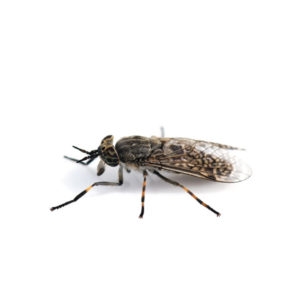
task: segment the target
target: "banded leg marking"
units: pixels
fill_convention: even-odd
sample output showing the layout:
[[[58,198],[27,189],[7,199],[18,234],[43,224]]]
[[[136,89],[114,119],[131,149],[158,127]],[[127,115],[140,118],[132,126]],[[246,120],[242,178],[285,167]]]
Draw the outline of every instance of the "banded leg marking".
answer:
[[[178,186],[180,187],[188,193],[197,201],[202,205],[208,209],[213,212],[219,217],[221,214],[215,210],[207,204],[201,200],[187,188],[181,184],[166,177],[162,175],[158,172],[154,170],[153,173],[165,181],[176,186]]]
[[[67,205],[77,201],[79,199],[95,186],[101,185],[106,186],[119,186],[123,184],[123,169],[120,165],[118,173],[118,182],[102,182],[104,181],[94,183],[76,196],[75,198],[71,200],[54,207],[50,208],[51,211],[53,211],[57,209],[59,209]]]
[[[144,170],[143,173],[144,178],[143,183],[142,191],[141,204],[141,212],[139,216],[139,218],[143,218],[144,212],[144,203],[145,197],[146,183],[146,179],[148,174],[146,170]]]

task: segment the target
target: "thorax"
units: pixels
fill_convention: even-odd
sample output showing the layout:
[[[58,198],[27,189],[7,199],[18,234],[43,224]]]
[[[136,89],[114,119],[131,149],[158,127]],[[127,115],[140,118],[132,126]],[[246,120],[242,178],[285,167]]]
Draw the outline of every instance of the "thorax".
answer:
[[[159,138],[153,137],[149,138],[141,136],[128,136],[130,137],[125,137],[121,139],[117,142],[115,147],[118,154],[121,162],[131,164],[137,164],[142,161],[148,158],[154,150],[161,147],[161,143]]]

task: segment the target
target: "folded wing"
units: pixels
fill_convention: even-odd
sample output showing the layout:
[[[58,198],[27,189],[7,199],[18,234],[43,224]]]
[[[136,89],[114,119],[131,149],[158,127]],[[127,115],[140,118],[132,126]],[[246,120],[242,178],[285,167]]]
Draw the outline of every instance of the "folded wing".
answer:
[[[242,181],[250,177],[252,172],[249,166],[240,159],[238,157],[238,153],[240,153],[242,149],[221,144],[204,141],[181,138],[161,138],[162,147],[153,151],[153,152],[143,163],[144,166],[158,168],[177,173],[181,173],[220,182],[237,182]]]

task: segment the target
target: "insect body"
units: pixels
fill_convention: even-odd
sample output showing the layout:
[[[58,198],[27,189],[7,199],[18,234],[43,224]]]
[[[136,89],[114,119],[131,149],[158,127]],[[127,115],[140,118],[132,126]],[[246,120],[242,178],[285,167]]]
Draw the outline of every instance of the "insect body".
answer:
[[[73,158],[67,157],[66,158],[77,162],[86,165],[90,164],[95,158],[100,157],[100,161],[97,168],[97,176],[104,174],[106,164],[112,167],[119,166],[118,178],[118,182],[108,182],[102,181],[94,183],[79,194],[72,200],[51,208],[51,210],[58,209],[71,203],[76,201],[89,191],[92,187],[100,185],[113,186],[122,185],[123,181],[123,169],[125,168],[128,172],[132,169],[141,170],[144,179],[142,190],[140,219],[144,213],[144,204],[146,184],[146,180],[148,173],[152,173],[169,183],[180,187],[188,193],[201,204],[219,216],[221,214],[202,201],[187,188],[181,184],[166,177],[159,172],[161,170],[194,176],[205,179],[221,182],[237,182],[245,180],[251,176],[251,169],[244,163],[236,158],[234,153],[241,149],[225,145],[204,141],[181,138],[175,138],[131,136],[120,139],[114,147],[113,143],[113,136],[109,135],[103,139],[97,150],[87,151],[74,146],[73,147],[82,152],[88,154],[83,159],[77,160]]]

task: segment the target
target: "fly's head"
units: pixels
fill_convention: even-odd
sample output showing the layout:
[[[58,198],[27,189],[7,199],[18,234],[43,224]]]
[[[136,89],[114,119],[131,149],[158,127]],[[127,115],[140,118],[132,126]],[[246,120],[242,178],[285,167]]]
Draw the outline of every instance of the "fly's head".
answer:
[[[99,176],[98,172],[102,172],[100,175],[104,172],[104,164],[106,164],[113,167],[119,165],[119,157],[117,152],[113,144],[113,137],[112,135],[108,135],[102,140],[100,145],[98,148],[98,152],[102,160],[99,164],[98,166],[97,173]]]
[[[119,165],[119,157],[117,152],[113,144],[113,137],[114,136],[111,135],[107,136],[102,140],[100,145],[97,149],[90,151],[85,150],[75,146],[72,147],[84,153],[88,154],[88,155],[81,159],[77,160],[77,159],[66,156],[64,157],[66,158],[76,162],[79,163],[87,165],[88,164],[98,157],[100,158],[100,161],[97,168],[97,175],[99,176],[103,174],[105,170],[105,166],[106,164],[113,167]]]

